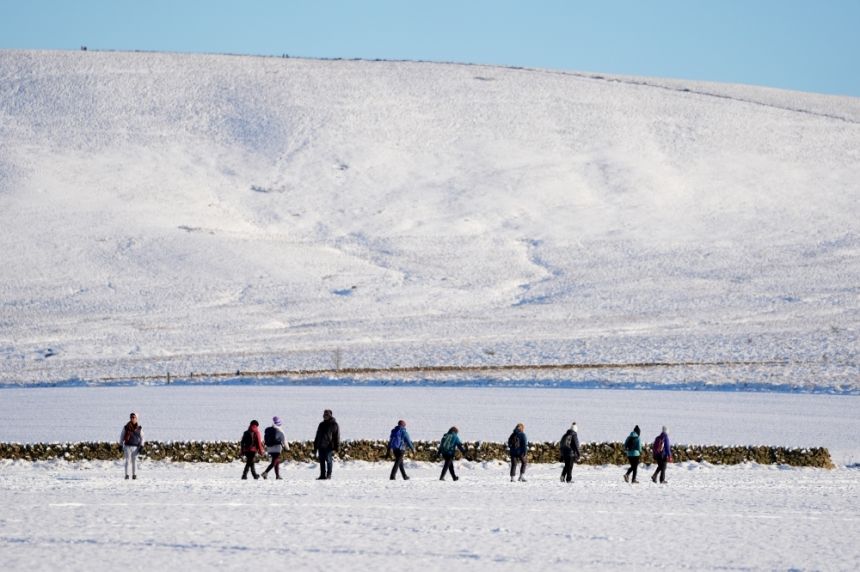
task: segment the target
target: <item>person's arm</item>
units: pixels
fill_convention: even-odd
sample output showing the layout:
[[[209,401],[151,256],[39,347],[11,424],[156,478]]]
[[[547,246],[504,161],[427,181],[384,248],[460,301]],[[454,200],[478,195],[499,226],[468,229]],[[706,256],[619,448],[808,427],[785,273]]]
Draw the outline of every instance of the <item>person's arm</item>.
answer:
[[[339,425],[335,421],[333,430],[332,447],[335,452],[339,449],[340,441],[339,429]]]
[[[119,440],[119,444],[124,447],[125,441],[125,436],[126,430],[124,426],[121,430]]]
[[[408,433],[405,429],[403,432],[403,437],[404,441],[410,450],[414,452],[415,450],[414,446]]]
[[[141,426],[140,431],[140,440],[139,449],[142,449],[145,443],[143,428]]]

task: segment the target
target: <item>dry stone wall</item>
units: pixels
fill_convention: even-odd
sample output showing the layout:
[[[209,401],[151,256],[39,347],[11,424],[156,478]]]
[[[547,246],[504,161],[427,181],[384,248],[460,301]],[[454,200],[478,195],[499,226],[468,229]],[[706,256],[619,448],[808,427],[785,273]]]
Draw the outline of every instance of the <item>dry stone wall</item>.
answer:
[[[715,446],[675,445],[672,449],[675,462],[692,461],[723,465],[743,464],[748,462],[824,468],[834,468],[829,452],[826,448],[790,448],[766,446]],[[122,454],[119,444],[102,442],[81,442],[77,443],[42,443],[32,444],[0,443],[0,459],[35,461],[57,459],[72,461],[121,459]],[[239,443],[231,441],[203,442],[197,441],[183,442],[148,442],[143,453],[143,458],[181,462],[230,462],[240,458]],[[581,445],[582,456],[579,463],[589,465],[626,464],[627,460],[622,443],[586,443]],[[340,460],[382,461],[386,459],[386,441],[357,440],[343,442],[335,457]],[[469,458],[477,461],[508,460],[507,446],[503,443],[469,442],[465,444]],[[528,458],[531,463],[553,463],[559,461],[558,443],[530,443]],[[305,462],[313,460],[313,442],[291,442],[284,460]],[[408,456],[418,461],[437,461],[438,442],[415,441],[416,451]],[[646,450],[641,459],[646,463],[653,461]]]

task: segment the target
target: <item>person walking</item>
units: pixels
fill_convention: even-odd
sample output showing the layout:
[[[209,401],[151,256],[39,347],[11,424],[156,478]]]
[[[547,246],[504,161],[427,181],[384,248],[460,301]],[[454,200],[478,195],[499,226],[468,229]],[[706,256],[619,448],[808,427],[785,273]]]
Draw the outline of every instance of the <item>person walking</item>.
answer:
[[[391,430],[386,456],[393,452],[395,457],[395,461],[390,474],[390,480],[395,480],[398,469],[402,476],[403,480],[409,480],[409,476],[406,474],[403,462],[403,457],[407,448],[414,452],[415,448],[406,429],[406,422],[403,420],[399,420],[397,425]]]
[[[637,471],[642,451],[642,447],[640,438],[641,430],[637,424],[625,441],[624,447],[630,466],[623,477],[626,482],[631,482],[638,485],[637,475]],[[632,473],[632,481],[629,479]]]
[[[446,472],[449,472],[453,480],[456,481],[460,478],[454,473],[454,457],[458,448],[465,458],[467,453],[459,436],[459,431],[457,427],[453,425],[441,439],[439,451],[444,461],[443,467],[440,480],[445,480]]]
[[[314,442],[314,448],[317,455],[320,466],[320,475],[317,480],[326,480],[331,479],[332,473],[333,457],[333,453],[339,449],[340,441],[339,426],[330,409],[326,409],[323,413],[323,420],[318,426]]]
[[[131,412],[129,421],[122,428],[119,442],[122,447],[125,464],[125,479],[129,480],[129,465],[131,465],[131,478],[137,480],[136,469],[136,464],[137,458],[144,446],[144,440],[142,426],[138,424],[138,419],[136,413]]]
[[[260,433],[258,420],[252,420],[247,430],[243,434],[241,442],[241,452],[246,461],[241,479],[246,480],[249,470],[255,480],[259,478],[255,468],[256,454],[265,455],[263,439]]]
[[[656,438],[652,447],[652,452],[654,459],[657,464],[657,468],[651,478],[652,482],[657,482],[658,476],[660,484],[666,484],[665,475],[667,464],[673,460],[671,450],[671,446],[666,426],[662,426],[661,432]]]
[[[560,481],[570,483],[572,480],[572,466],[580,459],[580,454],[578,434],[578,429],[575,420],[571,426],[563,436],[560,441],[560,451],[564,465],[560,478]]]
[[[273,424],[264,431],[264,441],[266,446],[266,450],[271,459],[270,463],[266,469],[260,474],[266,480],[269,472],[274,469],[276,480],[281,480],[279,469],[282,452],[290,448],[286,441],[284,432],[281,427],[282,423],[280,417],[276,416],[273,419]]]
[[[518,463],[520,467],[519,472],[519,482],[526,482],[524,474],[527,466],[527,451],[528,443],[527,438],[524,432],[524,424],[518,422],[508,440],[508,446],[511,459],[511,465],[510,472],[511,482],[515,481],[516,470]]]

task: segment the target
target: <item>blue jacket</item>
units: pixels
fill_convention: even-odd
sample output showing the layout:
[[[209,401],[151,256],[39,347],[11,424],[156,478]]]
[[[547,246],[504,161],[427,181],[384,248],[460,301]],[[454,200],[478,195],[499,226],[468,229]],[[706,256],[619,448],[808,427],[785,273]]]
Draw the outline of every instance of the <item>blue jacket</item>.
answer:
[[[389,442],[389,449],[395,449],[392,446],[392,441],[396,431],[399,429],[401,440],[400,446],[396,449],[403,451],[405,451],[407,448],[414,451],[414,446],[408,433],[406,429],[397,425],[392,431],[391,436]]]
[[[525,433],[515,428],[514,433],[518,438],[519,443],[519,447],[511,447],[509,442],[509,448],[511,456],[517,457],[524,456],[527,451],[528,443],[527,438]]]
[[[457,448],[465,457],[466,451],[460,439],[458,434],[453,432],[444,434],[440,442],[440,448],[439,450],[442,455],[454,455]],[[442,445],[448,435],[452,435],[452,439],[447,449],[443,449]]]
[[[658,437],[658,439],[661,438],[664,440],[662,453],[659,456],[655,455],[655,459],[667,459],[671,458],[671,446],[669,438],[666,433],[661,433]]]
[[[631,437],[635,438],[634,449],[626,449],[626,439],[625,442],[625,452],[628,457],[639,457],[642,452],[642,446],[640,437],[634,432],[630,432],[632,433],[628,436],[628,440]]]

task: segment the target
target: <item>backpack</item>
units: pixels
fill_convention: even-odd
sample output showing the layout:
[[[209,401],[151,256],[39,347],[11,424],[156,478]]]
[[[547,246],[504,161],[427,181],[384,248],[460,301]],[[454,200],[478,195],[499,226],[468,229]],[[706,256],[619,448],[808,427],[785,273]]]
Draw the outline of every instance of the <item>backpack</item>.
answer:
[[[277,437],[277,433],[275,427],[267,427],[264,432],[264,442],[267,447],[270,447],[278,444]]]
[[[402,431],[402,427],[398,426],[391,430],[389,444],[389,448],[393,450],[398,450],[402,448],[403,444]]]
[[[253,440],[254,442],[252,431],[249,429],[244,432],[240,443],[243,451],[250,450],[253,446]]]
[[[520,439],[518,435],[515,430],[510,436],[508,440],[508,446],[511,452],[520,450]]]
[[[634,451],[638,449],[637,442],[637,438],[634,434],[630,434],[627,438],[624,444],[625,451]]]
[[[440,443],[440,451],[444,454],[449,454],[454,453],[455,449],[454,441],[455,441],[454,433],[446,433],[443,437]]]
[[[573,437],[572,433],[565,433],[561,440],[560,444],[561,448],[566,449],[570,449],[572,446],[572,437]]]
[[[664,451],[664,441],[661,434],[656,437],[656,438],[652,446],[653,456],[656,458],[662,458]]]

